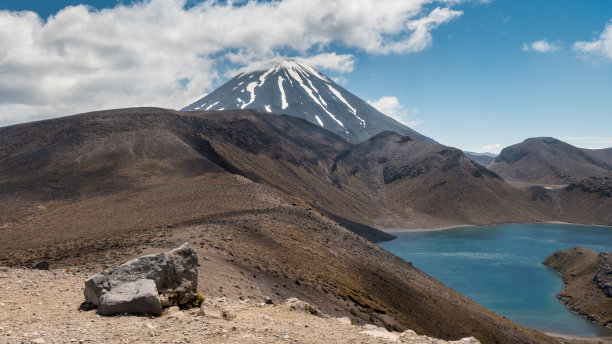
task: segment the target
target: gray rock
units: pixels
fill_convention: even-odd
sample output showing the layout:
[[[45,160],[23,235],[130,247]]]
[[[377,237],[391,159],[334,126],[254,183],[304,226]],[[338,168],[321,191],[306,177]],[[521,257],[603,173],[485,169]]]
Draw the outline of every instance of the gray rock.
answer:
[[[198,256],[189,244],[185,243],[180,247],[168,252],[144,256],[129,261],[119,266],[93,276],[85,281],[84,295],[86,302],[99,306],[100,297],[104,294],[123,284],[145,279],[153,280],[160,295],[166,306],[188,303],[196,298]]]
[[[48,262],[43,260],[44,261],[41,261],[32,266],[32,269],[43,270],[49,270],[50,266]]]
[[[109,315],[121,313],[162,315],[162,307],[158,296],[158,292],[154,281],[149,279],[140,279],[134,282],[126,283],[119,285],[100,297],[99,302],[98,313],[105,315]]]
[[[604,293],[608,298],[612,297],[612,252],[601,252],[598,256],[599,259],[598,264],[594,278],[594,281],[597,285]]]
[[[265,304],[274,304],[273,300],[270,297],[266,296],[265,295],[264,300]]]

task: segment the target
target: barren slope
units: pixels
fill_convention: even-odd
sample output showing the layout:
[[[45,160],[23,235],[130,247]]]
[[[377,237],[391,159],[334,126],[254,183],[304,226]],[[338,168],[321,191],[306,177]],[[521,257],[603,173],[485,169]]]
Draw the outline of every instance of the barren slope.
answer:
[[[505,148],[489,167],[504,178],[513,181],[549,184],[567,184],[571,182],[577,182],[588,177],[612,177],[612,148],[597,150],[593,150],[578,148],[553,138],[542,137],[528,139],[521,143]]]
[[[318,182],[309,186],[324,188],[321,208],[347,210],[340,202],[347,202],[346,207],[376,211],[376,201],[357,195],[357,188],[370,181],[349,175],[351,188],[339,187],[332,177],[331,168],[342,149],[358,149],[302,120],[250,112],[211,115],[206,113],[185,114],[159,109],[127,109],[72,116],[54,120],[1,128],[0,174],[1,230],[0,265],[29,265],[41,259],[50,260],[53,266],[92,270],[119,263],[138,254],[160,251],[187,241],[198,247],[198,254],[203,257],[199,284],[206,295],[286,298],[294,295],[320,306],[329,314],[348,314],[359,323],[370,322],[396,329],[412,328],[420,333],[451,339],[473,335],[485,343],[553,342],[540,333],[522,328],[481,307],[377,246],[347,230],[312,209],[308,203],[293,196],[294,188],[306,190],[309,184],[296,182],[305,178]],[[278,188],[274,189],[232,173],[238,173]],[[283,177],[294,184],[284,185],[270,180]],[[336,167],[336,176],[345,168]],[[273,177],[264,175],[275,170]],[[308,135],[299,132],[311,129]]]

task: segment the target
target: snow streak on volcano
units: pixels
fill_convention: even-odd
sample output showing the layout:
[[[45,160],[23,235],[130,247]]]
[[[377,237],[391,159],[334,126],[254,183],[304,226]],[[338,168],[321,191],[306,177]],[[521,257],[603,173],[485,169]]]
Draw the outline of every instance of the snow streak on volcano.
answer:
[[[383,131],[394,131],[402,135],[408,136],[414,140],[433,141],[383,114],[369,104],[335,83],[329,78],[315,69],[292,59],[284,59],[272,62],[262,68],[248,73],[241,73],[205,97],[186,107],[181,111],[204,111],[228,109],[257,109],[280,114],[286,114],[305,119],[337,134],[352,142],[361,142]]]

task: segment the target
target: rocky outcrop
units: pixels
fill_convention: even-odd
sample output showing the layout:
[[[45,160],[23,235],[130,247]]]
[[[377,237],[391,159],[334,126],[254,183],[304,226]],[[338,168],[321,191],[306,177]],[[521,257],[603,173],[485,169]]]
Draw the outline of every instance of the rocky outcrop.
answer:
[[[601,252],[598,256],[599,259],[597,268],[594,279],[595,282],[608,298],[612,297],[612,252]]]
[[[571,191],[576,188],[580,190],[585,193],[598,195],[600,197],[612,198],[612,178],[598,178],[592,177],[580,181],[576,183],[572,183],[565,188],[566,191]]]
[[[557,296],[569,309],[584,316],[589,320],[607,327],[612,327],[612,300],[611,296],[612,282],[612,252],[604,252],[598,253],[590,249],[581,247],[576,247],[557,251],[547,257],[543,264],[560,273],[566,287]]]
[[[154,281],[149,279],[141,279],[134,282],[122,284],[114,288],[100,297],[98,312],[103,315],[109,315],[121,313],[144,314],[161,315],[162,311],[162,307],[156,286]]]
[[[180,247],[168,252],[144,256],[129,261],[119,266],[93,276],[85,281],[84,297],[87,303],[97,306],[100,313],[105,315],[118,313],[161,314],[161,306],[167,306],[184,305],[196,299],[198,258],[195,252],[187,242]]]
[[[292,297],[287,300],[285,304],[288,308],[294,311],[296,311],[305,312],[309,314],[318,316],[322,316],[322,314],[316,306],[313,306],[308,303],[301,300],[295,297]]]

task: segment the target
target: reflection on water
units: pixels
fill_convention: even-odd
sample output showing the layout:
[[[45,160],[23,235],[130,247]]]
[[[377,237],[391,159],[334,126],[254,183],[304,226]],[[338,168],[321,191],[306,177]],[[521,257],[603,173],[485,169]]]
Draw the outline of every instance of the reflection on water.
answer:
[[[570,225],[544,224],[515,224],[498,226],[466,227],[440,231],[399,233],[394,241],[380,243],[383,247],[484,306],[522,325],[544,331],[584,336],[612,336],[612,330],[595,325],[572,313],[555,296],[563,287],[562,281],[557,273],[546,268],[541,262],[554,251],[577,246],[587,247],[599,251],[612,251],[612,228]]]

